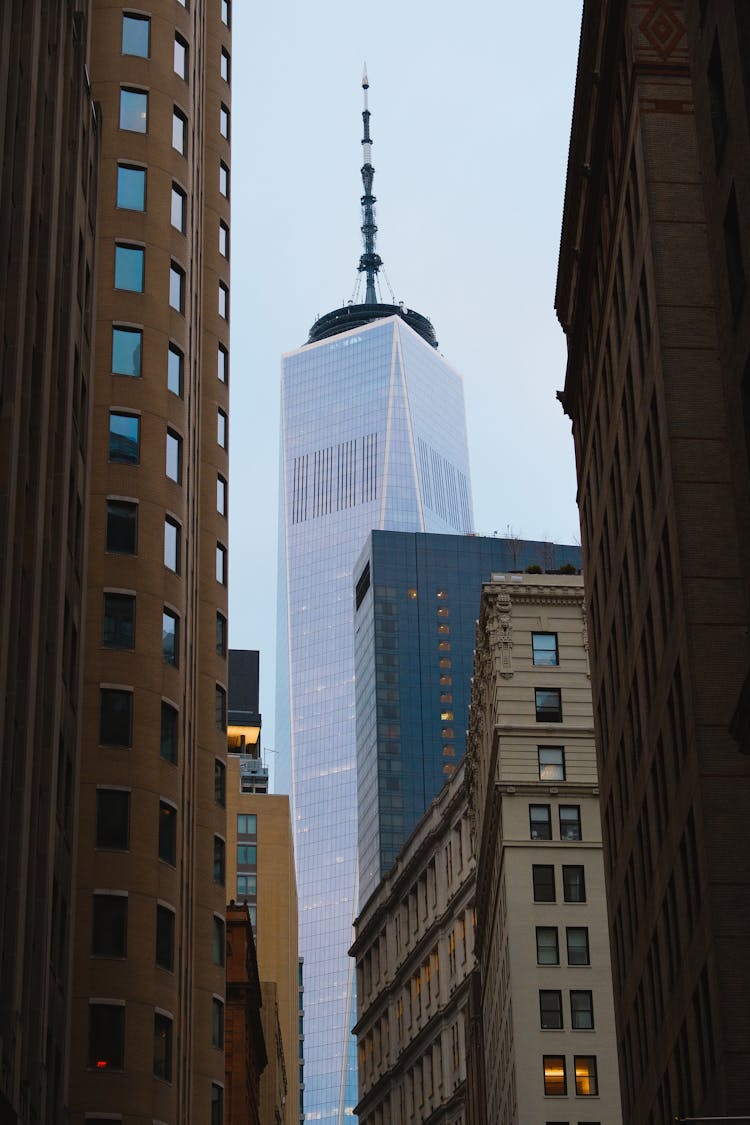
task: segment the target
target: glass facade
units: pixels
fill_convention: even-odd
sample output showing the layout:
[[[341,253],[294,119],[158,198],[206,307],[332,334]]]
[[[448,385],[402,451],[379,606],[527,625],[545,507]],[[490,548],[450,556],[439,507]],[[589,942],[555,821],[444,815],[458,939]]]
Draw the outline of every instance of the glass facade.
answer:
[[[293,795],[300,915],[300,951],[305,959],[305,1112],[312,1121],[341,1122],[357,1102],[356,1056],[350,1030],[356,1019],[352,967],[348,954],[357,899],[357,800],[352,577],[355,564],[372,528],[466,534],[473,527],[462,382],[444,359],[396,315],[304,347],[282,357],[282,433],[279,604],[278,743],[292,752],[277,768],[276,789]]]

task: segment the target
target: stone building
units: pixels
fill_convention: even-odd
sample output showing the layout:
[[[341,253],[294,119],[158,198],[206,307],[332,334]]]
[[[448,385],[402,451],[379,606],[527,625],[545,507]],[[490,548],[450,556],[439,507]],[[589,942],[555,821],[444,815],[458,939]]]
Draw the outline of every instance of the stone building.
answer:
[[[466,1013],[470,978],[474,963],[474,861],[464,785],[464,768],[462,762],[413,830],[391,869],[364,905],[355,923],[355,941],[350,952],[356,961],[358,1010],[355,1030],[358,1047],[359,1101],[356,1110],[361,1125],[410,1125],[425,1121],[433,1125],[464,1125],[466,1093]]]
[[[466,767],[477,853],[476,902],[480,995],[472,1010],[472,1081],[479,1094],[484,1090],[484,1106],[472,1089],[472,1125],[526,1125],[531,1122],[604,1122],[619,1125],[621,1118],[596,762],[582,578],[575,576],[495,575],[483,588],[477,636]]]
[[[748,468],[750,377],[750,304],[747,287],[750,240],[750,7],[722,0],[585,2],[568,167],[556,301],[569,352],[562,404],[572,421],[577,467],[612,942],[613,970],[625,1121],[640,1125],[665,1125],[675,1117],[746,1114],[750,1052],[746,998],[750,990],[750,866],[744,832],[750,803],[750,691],[750,475]]]

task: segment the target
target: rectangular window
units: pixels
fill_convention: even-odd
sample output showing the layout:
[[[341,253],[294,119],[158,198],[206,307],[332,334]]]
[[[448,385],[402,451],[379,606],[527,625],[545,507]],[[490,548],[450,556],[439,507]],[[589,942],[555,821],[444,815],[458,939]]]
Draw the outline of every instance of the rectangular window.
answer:
[[[102,957],[125,958],[127,951],[127,933],[128,899],[127,895],[118,895],[94,893],[92,905],[92,940],[91,951],[93,956]]]
[[[562,1009],[562,993],[558,990],[540,990],[539,994],[540,1014],[540,1025],[542,1029],[559,1029],[563,1028]]]
[[[212,956],[214,965],[221,966],[225,965],[225,923],[223,919],[214,915],[213,922],[213,933]]]
[[[228,320],[229,314],[229,292],[228,288],[223,282],[219,282],[218,293],[218,310],[219,314],[223,319]]]
[[[185,298],[185,271],[173,261],[170,266],[169,285],[169,301],[170,307],[179,312],[184,314]]]
[[[565,1056],[543,1055],[544,1094],[548,1096],[563,1096],[567,1094],[567,1085],[565,1063]]]
[[[226,731],[227,725],[227,711],[226,692],[221,686],[217,684],[215,690],[215,721],[216,729],[222,731]]]
[[[170,517],[165,517],[164,530],[164,565],[176,574],[180,574],[181,547],[180,540],[180,525]]]
[[[574,1056],[576,1095],[581,1096],[598,1096],[598,1081],[596,1056]]]
[[[560,839],[564,841],[577,841],[582,839],[581,824],[580,806],[566,805],[560,805],[559,810]]]
[[[165,608],[163,612],[162,627],[162,652],[163,658],[166,663],[175,667],[179,667],[179,618],[175,613]]]
[[[150,52],[150,17],[130,14],[123,14],[121,50],[123,55],[132,55],[148,59]]]
[[[215,997],[212,1000],[212,1046],[218,1049],[223,1049],[224,1043],[224,1003],[219,999]]]
[[[183,113],[175,106],[173,110],[172,129],[172,147],[179,153],[184,156],[187,154],[187,119]]]
[[[171,193],[171,225],[180,232],[184,234],[186,227],[186,213],[187,199],[186,194],[177,184],[173,183]]]
[[[549,805],[529,805],[530,832],[531,839],[552,840],[551,819],[551,811]]]
[[[166,476],[177,483],[181,483],[182,455],[182,440],[180,436],[169,428],[166,433],[166,444],[165,448],[166,452],[165,469]]]
[[[592,992],[587,990],[571,990],[570,995],[571,1023],[572,1028],[589,1030],[594,1028],[593,1003]]]
[[[125,1016],[125,1004],[89,1003],[89,1067],[98,1071],[111,1070],[122,1070],[124,1065]]]
[[[238,836],[247,836],[253,838],[257,837],[257,814],[238,814],[237,821],[237,832]]]
[[[158,966],[172,972],[174,968],[174,950],[175,916],[174,911],[163,905],[157,903],[156,914],[155,960]]]
[[[555,666],[559,664],[557,633],[545,632],[532,632],[532,647],[533,665],[538,666]]]
[[[562,871],[563,877],[564,902],[586,902],[585,888],[584,867],[580,865],[563,865]]]
[[[230,0],[221,0],[221,19],[223,24],[229,28],[231,25],[231,9]]]
[[[213,867],[213,881],[223,886],[225,882],[225,842],[220,836],[214,836]]]
[[[184,360],[183,354],[175,345],[170,343],[168,350],[168,378],[167,382],[168,390],[177,396],[181,398],[183,394],[183,382]]]
[[[216,619],[216,654],[223,658],[227,656],[227,618],[217,610]]]
[[[237,898],[243,901],[249,898],[255,898],[257,893],[257,876],[245,874],[238,874],[237,879]]]
[[[123,164],[119,164],[117,168],[117,179],[116,198],[117,208],[126,209],[142,212],[145,210],[146,180],[146,169]]]
[[[99,744],[103,746],[115,746],[128,748],[132,746],[132,718],[133,692],[119,689],[109,689],[101,688],[100,693],[100,719]]]
[[[104,593],[103,623],[103,635],[102,642],[105,647],[132,650],[135,646],[135,609],[136,601],[135,596],[115,593]]]
[[[253,867],[257,865],[257,845],[243,844],[237,846],[237,864],[244,867],[248,866]]]
[[[134,502],[107,500],[105,545],[108,552],[127,554],[135,554],[137,549],[137,523],[138,505]]]
[[[229,198],[229,193],[230,189],[229,184],[229,168],[223,161],[220,162],[219,175],[219,190],[221,195],[226,198]]]
[[[227,481],[220,473],[217,476],[217,500],[216,498],[217,511],[221,516],[226,516],[227,512]]]
[[[566,927],[567,958],[568,965],[590,965],[588,927]]]
[[[730,192],[724,219],[724,235],[728,282],[733,315],[737,316],[743,301],[746,279],[741,240],[739,215],[734,184]]]
[[[226,804],[226,768],[223,762],[215,758],[214,783],[214,801],[223,808]]]
[[[230,72],[231,60],[228,52],[225,48],[221,48],[221,54],[220,69],[221,77],[228,85],[230,82]]]
[[[148,130],[148,92],[127,88],[120,88],[120,103],[119,124],[120,130],[131,131],[146,134]]]
[[[220,107],[220,132],[223,137],[228,140],[229,139],[230,115],[228,107],[222,103]]]
[[[226,223],[219,221],[219,251],[222,256],[228,259],[229,257],[229,229]]]
[[[220,381],[226,384],[228,380],[228,354],[227,350],[223,345],[218,344],[217,376]]]
[[[178,711],[168,703],[162,700],[161,709],[161,722],[160,755],[163,759],[173,764],[177,764],[178,756]]]
[[[227,416],[225,412],[219,408],[217,412],[217,442],[220,447],[226,449],[227,447]]]
[[[141,377],[142,347],[143,332],[139,329],[135,329],[118,326],[113,326],[112,335],[112,353],[111,362],[113,374],[119,374],[134,377]]]
[[[129,850],[129,832],[130,792],[126,790],[101,788],[96,790],[96,848],[110,850],[125,851]]]
[[[164,801],[159,802],[158,847],[158,858],[172,866],[176,866],[177,822],[177,811],[174,806]]]
[[[143,248],[119,244],[115,245],[115,262],[114,285],[115,289],[143,293],[145,252]]]
[[[555,888],[554,865],[532,865],[533,889],[533,897],[535,902],[555,902]]]
[[[535,689],[535,709],[537,722],[562,722],[561,689]]]
[[[212,1084],[211,1093],[211,1108],[210,1125],[224,1125],[223,1104],[223,1088],[216,1084]]]
[[[538,746],[538,757],[539,779],[543,781],[556,782],[565,780],[565,760],[564,749],[560,747]]]
[[[139,464],[139,444],[140,418],[135,415],[110,411],[109,418],[109,461],[124,464]]]
[[[558,933],[557,927],[536,927],[536,936],[537,964],[542,965],[555,965],[559,964]]]
[[[172,1081],[172,1045],[173,1023],[169,1017],[157,1012],[154,1016],[154,1048],[153,1071],[154,1076],[168,1082]]]
[[[225,547],[221,544],[217,543],[216,548],[216,581],[223,585],[227,585],[227,552]]]
[[[182,79],[187,80],[188,74],[188,45],[185,39],[179,34],[175,34],[174,44],[173,63],[174,72]]]

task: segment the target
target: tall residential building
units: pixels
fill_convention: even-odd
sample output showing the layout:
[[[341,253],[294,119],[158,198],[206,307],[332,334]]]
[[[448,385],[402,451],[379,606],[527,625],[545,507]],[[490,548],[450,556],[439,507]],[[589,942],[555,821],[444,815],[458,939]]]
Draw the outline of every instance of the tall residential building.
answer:
[[[625,1121],[664,1125],[676,1116],[735,1116],[746,1113],[750,1046],[745,998],[750,990],[750,877],[744,831],[750,799],[747,672],[750,661],[750,476],[748,472],[750,316],[747,285],[750,239],[750,14],[747,3],[700,0],[585,3],[569,158],[556,302],[569,349],[563,404],[572,421],[577,465],[610,915],[616,1011]]]
[[[622,1122],[621,1112],[598,787],[582,577],[541,575],[496,575],[483,589],[477,635],[466,768],[477,853],[476,898],[476,950],[481,982],[480,1017],[485,1104],[471,1124],[517,1125],[535,1121]]]
[[[305,1105],[316,1121],[340,1121],[356,1102],[356,1063],[350,1031],[355,1019],[353,978],[347,953],[357,896],[357,816],[352,572],[367,535],[374,528],[466,533],[473,529],[462,381],[437,351],[433,328],[425,317],[403,306],[378,303],[375,286],[380,259],[376,253],[367,85],[365,77],[363,231],[365,247],[359,266],[367,281],[365,302],[337,309],[316,321],[307,344],[282,359],[281,486],[279,603],[279,743],[289,747],[300,905],[301,951],[305,958]],[[277,789],[284,789],[284,769],[277,772]]]
[[[54,0],[45,4],[3,3],[0,15],[0,688],[0,1121],[59,1123],[66,1118],[71,974],[71,918],[81,702],[80,644],[82,635],[91,399],[95,249],[100,121],[85,72],[91,3]]]
[[[494,571],[521,571],[528,567],[580,570],[580,548],[525,540],[373,530],[354,568],[359,901],[363,905],[390,869],[403,844],[464,753],[475,636],[482,585]]]
[[[145,11],[93,0],[90,74],[102,121],[98,236],[96,345],[94,364],[87,600],[82,650],[84,684],[78,827],[70,1120],[220,1121],[224,1084],[223,1022],[226,831],[224,782],[227,747],[227,554],[230,98],[230,0],[154,0]]]

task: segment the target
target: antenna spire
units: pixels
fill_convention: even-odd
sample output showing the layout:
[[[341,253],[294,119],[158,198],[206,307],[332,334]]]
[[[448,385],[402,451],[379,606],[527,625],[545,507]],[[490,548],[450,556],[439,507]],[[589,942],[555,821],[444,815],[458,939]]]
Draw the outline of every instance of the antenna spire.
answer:
[[[364,106],[362,115],[364,128],[364,135],[362,140],[363,152],[363,163],[361,171],[364,193],[361,198],[362,214],[362,230],[364,251],[359,260],[358,272],[366,274],[366,285],[365,304],[378,304],[375,286],[375,277],[382,264],[381,258],[375,251],[375,238],[377,231],[374,206],[376,198],[372,193],[374,170],[371,160],[371,140],[369,128],[370,112],[368,106],[368,95],[369,83],[365,64],[363,71],[362,84],[364,95]]]

